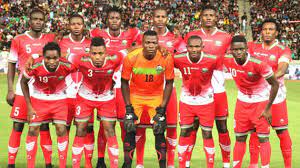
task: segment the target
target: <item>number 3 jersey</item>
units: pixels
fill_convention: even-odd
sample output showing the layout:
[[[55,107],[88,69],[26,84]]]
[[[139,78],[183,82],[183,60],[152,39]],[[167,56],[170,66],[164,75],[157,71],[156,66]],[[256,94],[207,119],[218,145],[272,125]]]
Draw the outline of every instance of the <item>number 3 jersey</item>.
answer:
[[[29,78],[27,79],[34,78],[33,86],[31,94],[32,97],[42,100],[58,100],[65,99],[66,97],[66,90],[65,77],[71,73],[76,71],[76,67],[63,58],[59,58],[59,64],[55,71],[53,72],[49,72],[46,67],[45,65],[44,58],[41,57],[36,60],[32,67],[32,70],[27,71],[29,70],[24,71],[24,77]]]
[[[248,55],[244,64],[242,65],[237,64],[233,56],[231,55],[226,55],[224,60],[224,64],[225,66],[231,74],[237,86],[238,90],[238,99],[241,101],[248,103],[253,103],[265,101],[269,99],[270,90],[268,88],[269,84],[268,83],[265,79],[267,79],[274,75],[273,74],[272,68],[265,63],[258,59],[254,58],[249,54]]]
[[[193,105],[202,105],[211,103],[214,101],[213,96],[213,88],[211,82],[212,75],[214,70],[222,70],[222,63],[220,57],[202,52],[200,58],[198,62],[194,63],[190,60],[188,53],[184,53],[174,56],[174,66],[179,69],[182,75],[182,88],[181,92],[180,101],[186,104]]]
[[[78,92],[78,95],[88,100],[97,101],[106,101],[110,100],[114,98],[114,95],[112,91],[113,83],[113,79],[112,79],[114,72],[116,69],[120,64],[122,59],[121,55],[107,55],[105,59],[104,63],[102,67],[95,67],[92,62],[91,58],[88,56],[83,56],[78,60],[74,62],[75,65],[82,74],[83,76],[83,80]]]

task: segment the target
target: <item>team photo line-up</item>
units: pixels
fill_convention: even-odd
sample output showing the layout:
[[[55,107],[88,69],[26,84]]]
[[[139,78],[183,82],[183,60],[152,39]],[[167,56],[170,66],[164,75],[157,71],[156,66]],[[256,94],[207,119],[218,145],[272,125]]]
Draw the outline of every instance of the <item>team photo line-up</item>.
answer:
[[[183,38],[167,29],[168,15],[167,10],[161,5],[153,10],[153,26],[143,33],[135,27],[125,30],[121,30],[122,12],[116,5],[107,10],[107,29],[96,28],[89,31],[85,30],[83,15],[74,14],[69,17],[69,35],[42,33],[45,26],[45,12],[37,8],[31,9],[29,22],[30,30],[17,36],[12,40],[9,58],[7,80],[8,86],[7,103],[12,106],[11,117],[13,125],[8,144],[8,168],[16,167],[15,163],[25,122],[29,125],[26,142],[27,167],[34,168],[39,135],[46,168],[52,167],[52,141],[49,129],[49,123],[54,123],[56,130],[59,167],[64,168],[67,164],[67,155],[69,143],[72,153],[72,167],[80,167],[81,158],[84,152],[85,168],[93,167],[92,162],[94,147],[94,110],[97,111],[97,119],[101,122],[97,141],[98,155],[97,168],[116,167],[131,168],[133,156],[136,152],[136,168],[143,168],[144,149],[146,137],[145,129],[149,127],[153,130],[159,168],[175,168],[175,149],[177,148],[179,168],[188,168],[199,128],[202,130],[203,150],[206,156],[206,162],[202,167],[232,167],[237,168],[241,167],[246,148],[247,135],[251,134],[249,142],[250,156],[249,168],[258,168],[260,156],[262,168],[270,168],[271,148],[269,140],[270,126],[275,130],[279,139],[285,168],[291,168],[292,152],[292,144],[288,129],[288,119],[286,101],[286,88],[284,84],[284,75],[291,60],[291,50],[277,40],[279,27],[275,19],[267,19],[262,23],[261,42],[248,42],[243,35],[232,36],[216,27],[218,16],[217,10],[211,6],[204,6],[200,13],[201,25],[199,30],[191,31]],[[234,124],[235,140],[232,160],[231,156],[231,141],[227,127],[228,108],[223,71],[230,72],[238,90],[234,114]],[[214,122],[216,124],[223,165],[214,165],[215,147],[212,132]],[[119,147],[115,130],[116,120],[120,123],[124,157],[121,164],[119,158]],[[180,96],[177,104],[176,90],[174,86],[174,69],[180,70],[182,81]],[[76,128],[74,142],[69,142],[69,132],[73,121]],[[104,162],[104,156],[107,149],[110,164]],[[14,88],[15,72],[19,72],[15,90]],[[177,135],[177,122],[180,126],[180,135]]]

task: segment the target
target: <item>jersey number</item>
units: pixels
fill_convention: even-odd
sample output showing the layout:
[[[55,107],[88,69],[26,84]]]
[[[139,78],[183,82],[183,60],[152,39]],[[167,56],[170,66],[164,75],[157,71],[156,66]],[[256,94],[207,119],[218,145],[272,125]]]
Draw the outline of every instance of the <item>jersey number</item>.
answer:
[[[81,107],[79,106],[77,106],[76,109],[76,115],[79,115],[81,111]]]
[[[39,78],[40,82],[47,83],[48,83],[48,77],[46,76],[42,77],[40,76]]]
[[[236,77],[237,73],[236,74],[236,69],[229,68],[229,70],[232,76],[235,77]]]
[[[92,77],[93,75],[93,71],[94,70],[90,69],[88,71],[88,77]]]
[[[15,115],[13,116],[18,116],[19,114],[20,107],[16,107],[13,114]]]
[[[186,75],[190,75],[191,74],[190,67],[185,67],[187,68],[183,68],[184,74]]]
[[[153,82],[154,80],[154,76],[152,75],[146,75],[146,79],[145,82]]]
[[[32,49],[31,51],[30,44],[28,44],[24,47],[26,47],[26,53],[31,53]]]

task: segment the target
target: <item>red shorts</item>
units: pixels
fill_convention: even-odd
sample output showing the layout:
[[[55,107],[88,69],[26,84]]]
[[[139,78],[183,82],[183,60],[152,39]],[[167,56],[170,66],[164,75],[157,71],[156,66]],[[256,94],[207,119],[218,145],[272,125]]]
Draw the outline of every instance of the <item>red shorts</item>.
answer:
[[[173,90],[169,101],[167,107],[166,111],[167,127],[176,127],[177,125],[177,114],[178,116],[177,107],[177,99],[176,88],[173,88]]]
[[[121,88],[116,88],[115,90],[116,104],[116,108],[117,118],[119,121],[123,121],[123,120],[125,116],[125,105],[121,90]]]
[[[263,118],[263,117],[259,119],[259,117],[262,113],[267,105],[268,101],[253,103],[248,103],[237,100],[234,117],[234,130],[236,134],[236,136],[242,136],[247,135],[251,130],[252,132],[255,128],[258,135],[259,136],[268,136],[270,131],[270,126],[265,118]]]
[[[94,109],[97,109],[97,115],[98,119],[104,120],[107,121],[115,121],[117,117],[116,111],[115,110],[116,104],[115,99],[111,99],[113,100],[98,102],[100,101],[94,101],[88,100],[83,98],[78,95],[77,97],[77,101],[78,103],[76,107],[75,117],[75,121],[88,121],[93,115]]]
[[[66,126],[67,117],[68,119],[68,112],[67,101],[66,99],[58,100],[42,100],[31,97],[31,100],[32,106],[36,113],[36,117],[33,118],[30,124],[31,125],[40,125],[43,123],[53,122],[54,123],[65,124]]]
[[[282,102],[277,104],[273,104],[271,108],[272,114],[272,127],[276,130],[287,129],[288,125],[288,116],[286,100],[285,100]]]
[[[78,103],[77,104],[77,99],[75,98],[69,98],[67,99],[68,109],[68,114],[67,125],[70,126],[75,116],[76,107]],[[94,115],[92,115],[92,116],[89,120],[89,122],[88,120],[89,125],[93,125],[94,121]]]
[[[15,95],[15,98],[13,106],[11,112],[10,117],[11,117],[13,121],[24,123],[27,122],[27,107],[26,102],[24,96],[19,95]]]
[[[193,127],[193,124],[196,116],[197,118],[198,116],[200,127],[205,130],[211,130],[213,126],[214,122],[214,117],[215,117],[214,113],[214,109],[215,107],[214,103],[210,103],[205,105],[189,105],[182,102],[179,103],[180,119],[180,124],[181,128],[188,128]]]
[[[226,92],[221,92],[223,93],[214,93],[215,115],[215,119],[218,120],[223,120],[227,118],[228,114],[228,104]]]

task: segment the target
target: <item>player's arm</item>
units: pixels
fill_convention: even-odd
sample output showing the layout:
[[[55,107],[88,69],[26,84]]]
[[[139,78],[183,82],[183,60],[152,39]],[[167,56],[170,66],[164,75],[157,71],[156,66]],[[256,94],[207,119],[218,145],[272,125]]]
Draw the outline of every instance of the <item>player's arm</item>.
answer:
[[[128,106],[126,105],[131,105],[130,98],[130,93],[129,84],[129,80],[127,80],[123,78],[121,78],[121,89],[125,105]]]
[[[7,82],[8,90],[6,98],[7,103],[11,106],[13,106],[15,95],[13,85],[14,85],[14,81],[16,70],[16,63],[10,62],[8,62],[8,67],[7,78]]]
[[[36,114],[33,109],[32,106],[30,98],[30,94],[29,90],[28,83],[30,79],[29,77],[28,77],[24,74],[21,79],[21,87],[26,103],[28,112],[27,115],[27,119],[30,123],[30,121],[35,114],[36,116]]]
[[[172,92],[174,79],[170,79],[172,80],[166,80],[165,85],[165,87],[163,95],[163,100],[160,106],[164,108],[166,108],[167,105],[171,96],[171,94]]]
[[[278,78],[279,78],[285,75],[286,70],[287,71],[289,64],[289,63],[291,59],[291,52],[289,48],[285,48],[278,61],[278,68],[276,74],[275,72],[275,77]]]

